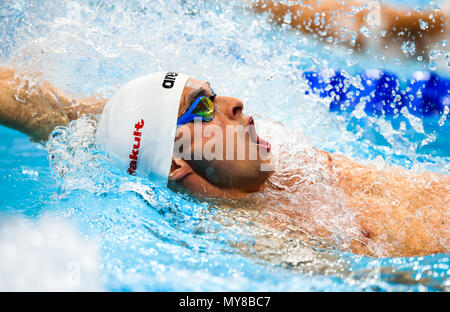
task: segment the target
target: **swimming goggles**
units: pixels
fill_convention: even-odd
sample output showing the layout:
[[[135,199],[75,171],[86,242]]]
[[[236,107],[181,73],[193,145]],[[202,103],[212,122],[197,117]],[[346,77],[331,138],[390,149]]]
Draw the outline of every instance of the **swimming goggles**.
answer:
[[[205,95],[200,96],[191,104],[189,108],[177,121],[177,127],[193,121],[197,118],[201,118],[202,120],[207,122],[210,121],[214,118],[214,106],[213,102],[216,95],[211,88],[212,96],[203,96]]]

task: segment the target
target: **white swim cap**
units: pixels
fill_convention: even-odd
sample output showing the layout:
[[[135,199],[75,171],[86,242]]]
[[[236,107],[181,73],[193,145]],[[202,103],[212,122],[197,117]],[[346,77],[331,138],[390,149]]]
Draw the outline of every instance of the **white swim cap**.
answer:
[[[132,175],[136,173],[162,183],[167,183],[172,157],[180,99],[185,85],[189,76],[182,74],[157,72],[136,79],[128,83],[115,93],[105,106],[99,121],[97,132],[97,138],[105,147],[107,151],[116,156],[124,163],[128,172]]]

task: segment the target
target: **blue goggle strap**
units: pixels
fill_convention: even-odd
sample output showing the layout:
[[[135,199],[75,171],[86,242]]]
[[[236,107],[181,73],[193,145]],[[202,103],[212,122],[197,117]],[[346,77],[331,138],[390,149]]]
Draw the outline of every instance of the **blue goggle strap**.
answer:
[[[195,114],[192,114],[193,111],[197,106],[203,97],[207,97],[205,96],[199,96],[190,107],[187,112],[182,115],[177,121],[177,127],[185,124],[192,121],[196,118],[200,118],[204,121],[203,117]]]

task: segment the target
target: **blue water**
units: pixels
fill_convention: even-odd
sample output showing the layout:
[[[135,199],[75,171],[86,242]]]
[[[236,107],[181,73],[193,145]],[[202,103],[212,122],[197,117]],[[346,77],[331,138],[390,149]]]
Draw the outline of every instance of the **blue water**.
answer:
[[[18,224],[9,228],[22,258],[31,258],[31,262],[63,265],[63,277],[56,269],[39,278],[39,269],[0,265],[0,281],[18,276],[29,283],[52,278],[65,280],[71,270],[62,259],[73,260],[81,265],[81,279],[74,285],[83,289],[85,282],[95,280],[98,289],[128,291],[300,290],[333,291],[437,291],[448,290],[450,279],[450,255],[433,255],[424,257],[383,259],[364,257],[291,239],[284,233],[259,228],[244,213],[212,203],[199,201],[119,171],[113,160],[95,143],[94,122],[84,119],[56,130],[46,146],[31,142],[21,133],[0,126],[0,229],[7,222]],[[270,119],[307,136],[316,147],[332,152],[339,152],[362,161],[382,161],[389,165],[400,165],[417,171],[426,170],[449,173],[449,121],[442,116],[421,119],[405,112],[396,117],[329,113],[329,101],[304,92],[309,87],[302,77],[303,70],[344,69],[352,80],[362,71],[371,68],[388,68],[405,81],[414,71],[428,69],[428,63],[380,56],[374,52],[367,55],[352,54],[345,48],[331,48],[310,38],[266,23],[263,16],[255,16],[239,2],[189,1],[57,1],[4,1],[0,6],[0,62],[33,72],[43,72],[43,77],[69,93],[110,95],[114,88],[137,76],[160,69],[184,72],[209,81],[217,92],[243,98],[247,110],[261,119]],[[54,237],[47,253],[27,254],[28,238],[21,235],[24,226],[40,237]],[[53,231],[52,226],[41,226],[46,218],[71,229],[72,233],[58,239],[58,227]],[[444,53],[437,58],[437,73],[446,77],[448,70]],[[93,242],[95,251],[83,252],[85,242]],[[262,125],[276,128],[272,121],[263,121]],[[86,258],[96,269],[86,270]],[[7,244],[0,236],[0,250]],[[261,241],[268,242],[261,250]],[[282,242],[280,248],[274,237]]]

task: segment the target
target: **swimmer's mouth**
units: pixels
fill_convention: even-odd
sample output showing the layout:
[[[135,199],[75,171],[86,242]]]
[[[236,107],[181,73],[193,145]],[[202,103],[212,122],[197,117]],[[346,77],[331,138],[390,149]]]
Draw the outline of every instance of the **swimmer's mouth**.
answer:
[[[270,152],[271,148],[271,146],[269,142],[260,138],[257,134],[256,132],[255,125],[253,117],[249,117],[248,120],[247,124],[249,128],[249,134],[251,142],[255,144],[260,148],[264,148],[267,152]]]

